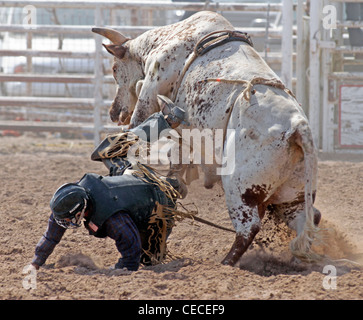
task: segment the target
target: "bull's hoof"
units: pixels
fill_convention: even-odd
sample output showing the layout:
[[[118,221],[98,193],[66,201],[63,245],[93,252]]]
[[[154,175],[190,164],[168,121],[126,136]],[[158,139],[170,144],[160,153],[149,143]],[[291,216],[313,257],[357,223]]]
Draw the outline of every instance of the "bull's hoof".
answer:
[[[169,177],[166,179],[172,186],[172,187],[176,189],[180,195],[181,199],[183,199],[187,196],[188,192],[188,190],[186,185],[182,180],[182,179],[178,177]]]
[[[204,187],[207,189],[212,189],[214,185],[213,183],[204,183]]]
[[[233,244],[231,249],[225,258],[223,259],[222,264],[225,265],[234,266],[238,261],[241,257],[247,248],[245,248],[244,238],[241,236],[236,236],[236,240]]]
[[[179,185],[177,189],[178,193],[179,192],[181,199],[183,199],[187,196],[188,192],[187,186],[182,182],[178,178],[179,184]]]
[[[315,208],[313,208],[314,212],[314,223],[317,227],[318,226],[321,220],[321,214],[319,210]]]
[[[221,265],[226,265],[234,267],[233,266],[236,264],[230,260],[230,259],[227,258],[227,257],[223,259],[221,263],[223,264]]]

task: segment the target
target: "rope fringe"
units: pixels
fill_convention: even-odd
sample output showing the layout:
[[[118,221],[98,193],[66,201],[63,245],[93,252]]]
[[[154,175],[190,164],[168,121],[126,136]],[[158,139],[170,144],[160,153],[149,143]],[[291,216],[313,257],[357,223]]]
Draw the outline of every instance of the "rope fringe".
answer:
[[[181,197],[180,193],[176,190],[174,188],[165,178],[165,177],[158,173],[157,172],[154,168],[147,166],[138,162],[136,165],[138,169],[132,173],[135,176],[139,178],[145,182],[150,184],[150,183],[155,185],[174,203],[176,198],[181,198]]]
[[[99,152],[99,156],[104,159],[108,158],[121,157],[126,157],[129,150],[134,144],[139,143],[140,144],[139,137],[135,134],[131,132],[118,132],[120,133],[111,134],[107,136],[107,138],[109,145]]]
[[[194,218],[198,211],[189,211],[181,205],[184,211],[178,210],[175,208],[168,207],[157,203],[157,204],[149,220],[147,231],[147,238],[143,247],[143,256],[141,260],[144,264],[146,262],[152,265],[162,264],[167,256],[172,257],[172,255],[167,248],[167,238],[172,229],[175,225],[175,221],[179,222],[187,218],[194,220]]]

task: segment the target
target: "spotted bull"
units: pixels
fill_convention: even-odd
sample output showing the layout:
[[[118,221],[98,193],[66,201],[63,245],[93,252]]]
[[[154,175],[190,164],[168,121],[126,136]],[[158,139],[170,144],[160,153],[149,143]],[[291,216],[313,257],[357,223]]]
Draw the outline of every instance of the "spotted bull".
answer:
[[[306,116],[291,92],[287,90],[275,74],[253,48],[249,41],[240,41],[232,37],[230,41],[221,41],[219,45],[197,56],[195,49],[201,39],[210,34],[226,31],[234,33],[234,27],[219,14],[204,11],[178,23],[153,29],[133,39],[129,39],[115,30],[95,27],[93,31],[111,40],[111,44],[104,44],[106,50],[114,56],[113,74],[117,84],[117,93],[110,110],[110,116],[113,122],[135,126],[160,109],[157,102],[157,94],[165,95],[186,111],[190,129],[223,130],[223,139],[222,157],[234,157],[234,164],[227,174],[217,174],[220,163],[200,164],[205,176],[205,186],[209,188],[216,182],[222,182],[229,214],[236,233],[236,237],[231,249],[223,260],[223,264],[234,265],[248,248],[261,227],[261,220],[268,209],[286,221],[288,225],[296,231],[298,236],[289,244],[293,255],[303,259],[312,259],[316,257],[311,250],[311,243],[317,233],[320,214],[313,206],[316,188],[317,159],[311,131]],[[211,43],[219,40],[211,37]]]

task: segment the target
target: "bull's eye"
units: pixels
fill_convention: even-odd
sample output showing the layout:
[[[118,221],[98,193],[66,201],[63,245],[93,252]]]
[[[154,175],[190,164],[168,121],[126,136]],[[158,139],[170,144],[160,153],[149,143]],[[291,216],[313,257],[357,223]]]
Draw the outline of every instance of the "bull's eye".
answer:
[[[117,69],[115,65],[113,68],[113,73],[116,73]]]

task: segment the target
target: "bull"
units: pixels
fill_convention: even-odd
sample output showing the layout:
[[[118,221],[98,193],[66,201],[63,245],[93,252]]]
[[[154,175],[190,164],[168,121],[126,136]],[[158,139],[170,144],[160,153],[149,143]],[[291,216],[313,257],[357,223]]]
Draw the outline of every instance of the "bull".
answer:
[[[202,11],[181,22],[153,29],[131,40],[113,29],[93,27],[92,31],[109,39],[111,44],[103,44],[107,51],[114,56],[113,73],[117,86],[116,96],[110,108],[110,117],[113,122],[134,127],[159,110],[157,94],[167,96],[186,112],[189,124],[179,129],[187,128],[220,130],[224,132],[221,154],[226,158],[234,156],[234,166],[225,174],[216,173],[221,163],[202,163],[201,168],[205,174],[204,187],[211,188],[215,182],[222,182],[227,207],[236,235],[232,248],[223,260],[222,264],[235,265],[248,248],[261,227],[261,221],[267,209],[280,217],[298,234],[289,244],[293,255],[304,260],[319,259],[311,248],[312,241],[318,236],[320,213],[313,205],[316,191],[317,155],[308,121],[301,107],[293,95],[254,49],[248,36],[241,37],[227,20],[217,13]]]

